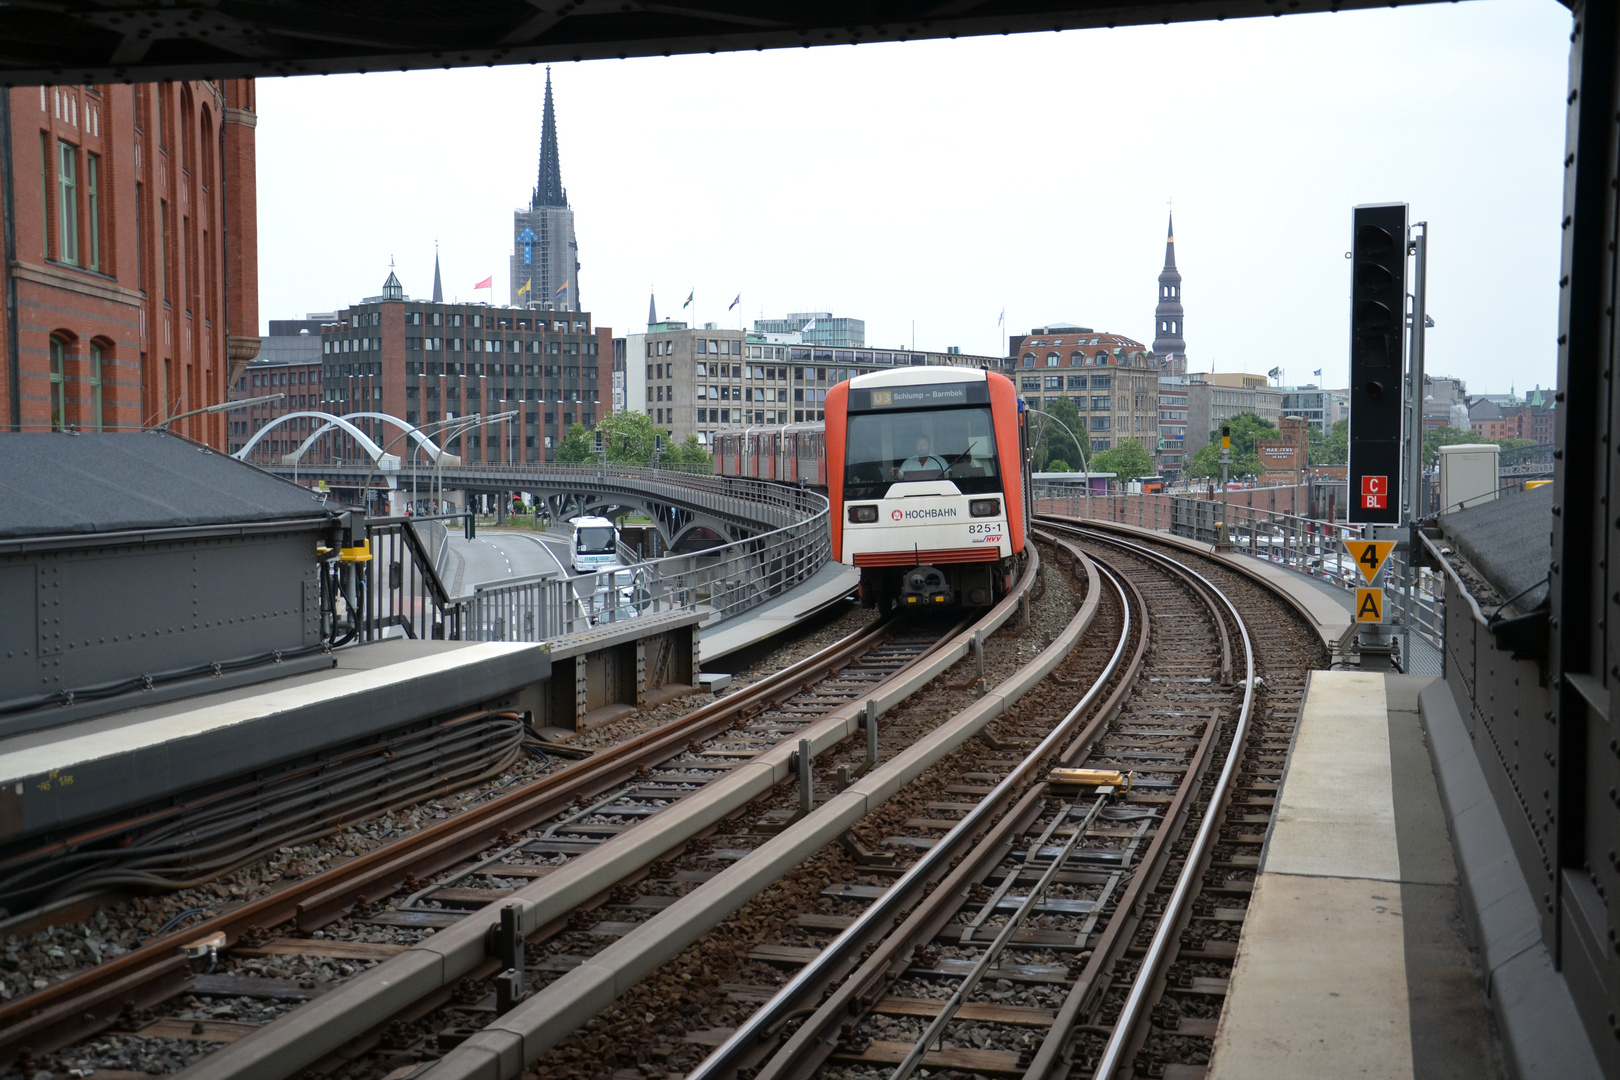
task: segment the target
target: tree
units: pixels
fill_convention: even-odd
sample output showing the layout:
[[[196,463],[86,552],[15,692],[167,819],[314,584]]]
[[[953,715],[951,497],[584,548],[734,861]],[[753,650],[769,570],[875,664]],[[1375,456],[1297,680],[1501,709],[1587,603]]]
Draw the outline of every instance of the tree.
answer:
[[[1085,458],[1072,435],[1084,438],[1085,422],[1072,402],[1061,398],[1051,400],[1044,411],[1048,415],[1033,414],[1032,421],[1036,471],[1051,471],[1052,460],[1081,461]]]
[[[712,468],[712,457],[704,448],[695,435],[689,435],[683,443],[673,447],[664,456],[664,460],[672,464],[687,466],[700,466]]]
[[[1252,413],[1243,413],[1225,421],[1231,432],[1232,451],[1229,477],[1234,478],[1245,475],[1259,476],[1263,471],[1255,443],[1260,439],[1275,439],[1281,436],[1277,428]],[[1221,436],[1218,428],[1211,432],[1210,442],[1193,455],[1186,468],[1187,475],[1194,477],[1218,477],[1220,473]]]
[[[661,438],[665,448],[669,448],[669,432],[655,426],[652,418],[641,412],[610,412],[597,423],[596,430],[605,440],[607,461],[612,464],[629,465],[651,465],[656,438]]]
[[[591,431],[582,424],[576,422],[569,429],[558,448],[557,461],[568,463],[583,463],[594,459],[595,455],[594,439]]]
[[[1068,473],[1074,471],[1072,467],[1065,461],[1061,459],[1054,459],[1048,462],[1044,471],[1055,473]]]
[[[1308,456],[1308,465],[1327,465],[1348,464],[1348,420],[1340,420],[1335,422],[1330,431],[1324,435],[1314,426],[1309,429]]]
[[[1091,472],[1113,472],[1120,481],[1134,480],[1141,477],[1154,475],[1156,471],[1154,461],[1137,439],[1126,439],[1107,451],[1096,453],[1091,460]]]
[[[1444,427],[1426,429],[1424,435],[1424,460],[1426,467],[1438,467],[1438,450],[1444,446],[1467,444],[1495,444],[1500,448],[1500,463],[1519,462],[1533,456],[1532,448],[1538,452],[1541,445],[1534,440],[1517,438],[1491,439],[1475,431]]]

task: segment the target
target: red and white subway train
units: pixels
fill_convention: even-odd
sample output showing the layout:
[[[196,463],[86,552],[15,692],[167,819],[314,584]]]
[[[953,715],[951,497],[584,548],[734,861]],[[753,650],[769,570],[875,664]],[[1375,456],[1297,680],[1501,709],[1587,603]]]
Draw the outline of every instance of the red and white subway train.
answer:
[[[716,437],[715,462],[720,474],[825,486],[831,503],[831,542],[840,561],[860,569],[862,602],[879,607],[934,605],[987,606],[1006,593],[1022,565],[1031,516],[1028,443],[1023,406],[1010,379],[986,370],[926,367],[871,373],[837,385],[827,392],[824,423],[753,429]]]
[[[716,470],[720,475],[768,480],[825,488],[827,481],[824,431],[821,422],[801,425],[749,427],[744,431],[717,434],[714,439],[713,452]]]

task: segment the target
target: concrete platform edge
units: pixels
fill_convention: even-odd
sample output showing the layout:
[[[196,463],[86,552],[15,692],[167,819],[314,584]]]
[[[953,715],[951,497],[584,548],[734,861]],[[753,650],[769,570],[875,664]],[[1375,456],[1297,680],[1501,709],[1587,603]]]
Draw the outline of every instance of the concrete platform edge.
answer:
[[[1471,942],[1479,949],[1486,974],[1487,994],[1501,1032],[1510,1070],[1522,1080],[1596,1078],[1604,1076],[1578,1015],[1568,987],[1541,940],[1531,891],[1514,861],[1506,828],[1488,794],[1485,778],[1448,685],[1438,678],[1419,694],[1420,713],[1450,830],[1461,887],[1459,891]]]

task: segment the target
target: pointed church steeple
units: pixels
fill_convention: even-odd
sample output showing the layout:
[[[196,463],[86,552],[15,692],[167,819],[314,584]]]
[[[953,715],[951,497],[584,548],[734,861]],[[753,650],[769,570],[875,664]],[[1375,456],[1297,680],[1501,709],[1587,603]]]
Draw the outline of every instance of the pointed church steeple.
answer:
[[[1166,374],[1185,374],[1186,348],[1184,337],[1184,311],[1181,299],[1181,276],[1176,268],[1172,213],[1167,229],[1166,253],[1164,267],[1158,279],[1158,300],[1155,310],[1155,336],[1152,349],[1159,358]]]
[[[443,294],[438,251],[436,245],[435,254],[435,265],[432,294],[432,302],[438,304],[443,304]]]
[[[538,182],[531,199],[531,210],[541,207],[567,208],[568,204],[565,190],[560,180],[560,161],[557,140],[557,131],[549,65],[547,66],[545,87]]]
[[[650,294],[649,304],[648,323],[649,328],[657,322],[656,309],[655,294]]]

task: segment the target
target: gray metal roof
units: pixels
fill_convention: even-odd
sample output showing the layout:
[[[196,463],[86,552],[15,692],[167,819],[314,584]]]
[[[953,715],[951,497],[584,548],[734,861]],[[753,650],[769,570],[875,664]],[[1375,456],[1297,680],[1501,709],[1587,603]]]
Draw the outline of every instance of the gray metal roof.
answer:
[[[1517,595],[1515,606],[1524,611],[1535,607],[1547,593],[1544,585],[1537,585],[1547,578],[1551,557],[1553,486],[1548,485],[1525,492],[1505,492],[1495,500],[1440,516],[1440,530],[1462,556],[1480,572],[1504,600]]]
[[[0,434],[0,538],[9,539],[225,524],[273,522],[320,516],[329,512],[313,492],[181,437],[161,431],[138,434],[86,434],[74,433]]]

